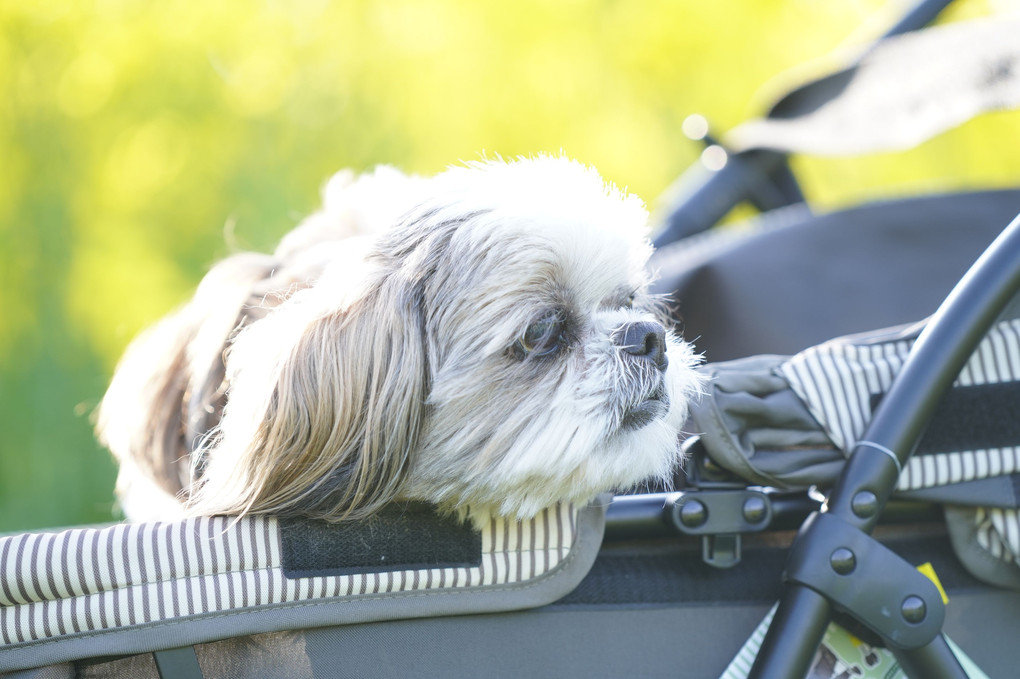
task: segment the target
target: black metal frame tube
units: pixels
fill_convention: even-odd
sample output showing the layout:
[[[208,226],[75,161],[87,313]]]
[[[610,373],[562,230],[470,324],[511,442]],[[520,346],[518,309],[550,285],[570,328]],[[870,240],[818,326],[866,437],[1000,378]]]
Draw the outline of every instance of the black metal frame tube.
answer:
[[[755,149],[730,155],[722,168],[715,170],[706,167],[699,161],[684,173],[668,193],[674,194],[673,203],[663,229],[654,239],[653,244],[658,248],[707,230],[728,214],[734,207],[763,191],[768,184],[770,175],[786,166],[786,155],[775,151]],[[774,202],[773,207],[791,203],[780,196]]]
[[[831,617],[831,606],[826,598],[806,587],[786,585],[777,609],[751,669],[749,678],[780,679],[793,679],[806,676]]]
[[[946,7],[951,4],[952,0],[920,0],[906,12],[897,22],[884,33],[882,37],[889,37],[920,29],[933,22]]]
[[[860,490],[869,489],[877,495],[880,509],[893,491],[898,471],[907,461],[925,430],[936,407],[999,315],[1020,289],[1020,216],[1018,216],[987,249],[960,281],[930,320],[916,342],[902,369],[876,411],[862,440],[836,485],[828,501],[828,511],[868,532],[878,518],[878,511],[865,519],[853,512],[851,503]],[[891,481],[879,480],[873,459],[887,460],[893,473]],[[897,458],[895,462],[879,448],[894,452]]]
[[[1020,291],[1020,219],[1019,215],[978,259],[940,307],[918,339],[888,394],[883,398],[862,441],[855,450],[823,510],[828,511],[865,532],[870,532],[894,487],[900,468],[909,458],[941,398],[1007,304]],[[804,677],[828,621],[829,603],[823,596],[799,585],[788,585],[749,677]],[[967,677],[941,636],[919,651],[898,653],[904,657],[903,667],[915,677],[927,679]],[[860,501],[855,512],[853,501],[865,490],[875,496],[870,510],[862,513]],[[804,647],[799,652],[789,650],[800,642]]]

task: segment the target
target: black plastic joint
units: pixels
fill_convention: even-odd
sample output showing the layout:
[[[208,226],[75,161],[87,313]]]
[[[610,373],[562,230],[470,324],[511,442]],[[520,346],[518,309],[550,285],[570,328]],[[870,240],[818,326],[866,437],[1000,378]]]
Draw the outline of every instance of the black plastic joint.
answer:
[[[673,498],[670,515],[676,528],[682,532],[693,535],[714,535],[733,534],[762,531],[768,526],[772,516],[771,502],[765,493],[748,489],[728,490],[702,490],[679,493]]]
[[[941,594],[933,582],[896,554],[868,535],[831,514],[815,513],[809,517],[791,549],[785,575],[786,580],[809,587],[822,595],[883,638],[892,647],[904,650],[917,649],[929,644],[941,631],[945,615],[945,609]]]
[[[730,568],[741,561],[741,533],[756,532],[768,527],[772,518],[772,507],[768,496],[763,492],[742,488],[686,491],[672,496],[667,504],[667,515],[677,530],[683,533],[702,536],[702,559],[709,565],[720,568]]]

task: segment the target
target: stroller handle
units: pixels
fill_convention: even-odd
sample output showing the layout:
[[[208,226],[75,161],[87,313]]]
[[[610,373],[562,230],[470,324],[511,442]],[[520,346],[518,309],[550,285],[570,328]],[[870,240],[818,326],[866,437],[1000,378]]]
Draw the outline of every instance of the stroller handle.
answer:
[[[657,249],[710,229],[739,204],[746,201],[762,212],[804,202],[805,198],[790,167],[786,153],[764,148],[748,148],[741,150],[726,150],[726,163],[721,168],[710,168],[700,161],[691,166],[666,192],[666,204],[660,230],[652,242]],[[765,114],[765,118],[794,118],[840,96],[847,71],[843,70],[798,86],[786,93],[771,105]],[[896,22],[871,43],[863,48],[846,67],[851,68],[884,39],[923,28],[934,20],[953,0],[916,0],[899,18]]]

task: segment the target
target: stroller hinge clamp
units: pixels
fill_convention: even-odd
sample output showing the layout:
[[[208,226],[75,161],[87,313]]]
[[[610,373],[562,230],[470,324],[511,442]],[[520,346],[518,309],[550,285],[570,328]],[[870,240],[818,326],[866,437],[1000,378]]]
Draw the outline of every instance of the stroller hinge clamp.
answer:
[[[768,526],[772,516],[772,507],[768,496],[760,491],[743,488],[727,490],[693,490],[671,495],[667,503],[667,515],[676,529],[686,534],[702,536],[702,557],[705,562],[716,567],[732,567],[741,560],[741,533],[761,531]]]
[[[907,650],[919,648],[929,643],[940,633],[945,614],[944,604],[937,588],[926,576],[876,540],[833,515],[826,513],[815,513],[804,523],[804,528],[792,547],[785,575],[786,579],[813,589],[882,637],[891,647]]]

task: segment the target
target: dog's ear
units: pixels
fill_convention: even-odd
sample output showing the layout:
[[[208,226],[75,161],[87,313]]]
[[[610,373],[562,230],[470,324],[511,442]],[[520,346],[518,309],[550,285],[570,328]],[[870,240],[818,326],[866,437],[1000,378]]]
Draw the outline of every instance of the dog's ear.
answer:
[[[328,281],[302,292],[242,334],[227,360],[231,383],[219,440],[210,450],[202,484],[193,498],[191,513],[240,515],[251,513],[298,514],[332,520],[367,516],[397,496],[420,437],[429,386],[429,371],[422,320],[421,286],[403,286],[396,276],[375,275],[362,279],[359,291],[345,301],[338,298],[349,295],[349,287],[334,288]]]
[[[243,252],[224,260],[206,275],[193,298],[185,305],[144,332],[132,342],[119,364],[96,416],[97,436],[122,464],[117,486],[123,502],[136,474],[151,480],[171,497],[186,491],[190,482],[190,454],[198,440],[217,424],[224,376],[223,353],[238,326],[244,323],[250,313],[261,314],[260,310],[252,310],[249,297],[262,282],[271,278],[280,263],[272,257]],[[143,511],[147,500],[139,497]]]
[[[119,463],[118,491],[122,502],[135,474],[146,477],[172,497],[185,488],[188,467],[184,428],[186,416],[183,407],[190,380],[187,350],[198,331],[196,315],[186,307],[163,319],[133,341],[118,365],[110,385],[96,414],[96,434],[101,443],[110,449]],[[182,457],[186,460],[183,466],[177,463]]]

